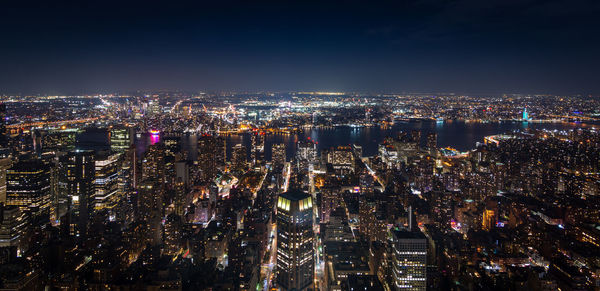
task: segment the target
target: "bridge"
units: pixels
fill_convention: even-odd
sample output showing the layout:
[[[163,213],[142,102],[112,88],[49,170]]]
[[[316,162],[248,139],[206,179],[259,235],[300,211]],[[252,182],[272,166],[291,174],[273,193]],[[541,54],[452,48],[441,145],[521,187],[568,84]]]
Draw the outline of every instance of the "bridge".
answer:
[[[6,128],[9,129],[16,129],[25,128],[40,127],[58,125],[63,125],[76,124],[92,122],[104,117],[104,116],[100,117],[89,118],[69,120],[55,121],[47,121],[35,122],[15,124],[7,125]]]

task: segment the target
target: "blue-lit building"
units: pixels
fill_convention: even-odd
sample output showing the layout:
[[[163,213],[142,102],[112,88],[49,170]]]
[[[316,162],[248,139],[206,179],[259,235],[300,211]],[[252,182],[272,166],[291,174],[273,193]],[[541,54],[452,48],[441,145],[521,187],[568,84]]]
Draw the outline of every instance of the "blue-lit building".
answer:
[[[526,121],[529,120],[530,120],[529,114],[527,110],[527,108],[524,108],[522,115],[522,119]]]

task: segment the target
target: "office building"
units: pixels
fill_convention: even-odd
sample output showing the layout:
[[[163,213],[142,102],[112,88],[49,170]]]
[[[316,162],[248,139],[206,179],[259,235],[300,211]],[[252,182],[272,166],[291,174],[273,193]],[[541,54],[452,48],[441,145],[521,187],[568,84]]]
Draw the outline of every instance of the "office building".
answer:
[[[161,144],[154,144],[150,146],[144,155],[141,168],[142,170],[142,180],[147,179],[154,179],[163,186],[166,181],[165,151],[165,147]]]
[[[336,148],[332,149],[329,153],[327,157],[327,162],[331,164],[336,171],[343,173],[354,172],[354,156],[352,148],[348,146],[339,146]]]
[[[9,247],[18,247],[20,246],[25,235],[27,230],[27,217],[24,212],[20,211],[19,206],[5,206],[0,203],[0,248]]]
[[[0,203],[6,203],[7,185],[7,176],[6,178],[7,170],[12,166],[12,162],[11,158],[7,157],[0,157]]]
[[[16,206],[22,211],[26,213],[36,222],[40,219],[47,221],[51,202],[50,175],[50,167],[41,160],[37,159],[20,161],[7,170],[6,176],[7,184],[6,190],[7,196],[6,204]]]
[[[232,150],[232,161],[231,165],[232,169],[236,171],[240,171],[246,168],[247,158],[246,148],[241,144],[237,144]]]
[[[427,246],[427,240],[424,234],[419,231],[392,230],[393,240],[392,271],[393,285],[396,290],[426,291]]]
[[[277,205],[277,282],[281,288],[288,290],[305,290],[312,286],[314,274],[314,244],[313,221],[313,201],[311,196],[306,193],[296,190],[291,190],[278,196]]]
[[[152,245],[159,245],[162,241],[162,226],[161,222],[164,212],[164,207],[163,203],[164,199],[164,193],[162,185],[155,180],[150,179],[142,182],[140,185],[138,193],[138,200],[139,218],[145,222],[146,226],[146,234],[147,242]]]
[[[272,147],[272,164],[275,165],[283,165],[286,161],[286,145],[282,143],[280,144],[273,144]]]
[[[133,143],[134,131],[132,127],[122,126],[119,126],[111,128],[110,133],[110,146],[112,151],[119,152],[125,152]]]
[[[201,180],[206,182],[210,181],[214,179],[217,173],[217,165],[219,157],[219,140],[213,136],[208,135],[204,135],[198,138],[198,163],[200,167],[200,176]]]
[[[59,165],[60,169],[59,178],[59,189],[61,198],[66,199],[70,229],[70,234],[77,236],[85,236],[90,219],[94,209],[95,179],[95,162],[94,151],[88,150],[74,150],[59,158]]]
[[[110,154],[98,156],[95,160],[95,184],[94,207],[95,211],[99,211],[105,209],[112,212],[120,199],[119,195],[120,154],[114,153],[116,154]]]

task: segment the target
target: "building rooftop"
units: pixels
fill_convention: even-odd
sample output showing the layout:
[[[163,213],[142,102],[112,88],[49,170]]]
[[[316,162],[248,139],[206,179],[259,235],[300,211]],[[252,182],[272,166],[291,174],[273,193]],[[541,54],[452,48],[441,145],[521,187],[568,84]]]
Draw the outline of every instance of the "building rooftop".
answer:
[[[287,199],[291,201],[299,201],[304,199],[310,197],[310,195],[300,190],[294,189],[290,189],[290,190],[282,194],[279,196]]]
[[[425,235],[421,232],[419,231],[415,231],[399,230],[397,229],[392,231],[393,234],[396,239],[426,239]]]

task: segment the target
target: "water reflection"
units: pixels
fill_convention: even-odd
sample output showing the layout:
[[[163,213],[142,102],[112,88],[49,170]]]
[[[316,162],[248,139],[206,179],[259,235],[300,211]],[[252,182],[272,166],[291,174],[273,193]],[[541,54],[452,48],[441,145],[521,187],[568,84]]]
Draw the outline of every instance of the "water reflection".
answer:
[[[307,130],[300,134],[283,134],[267,135],[265,141],[265,155],[266,159],[271,159],[271,144],[286,143],[288,160],[294,155],[296,150],[296,143],[300,140],[312,140],[316,142],[318,151],[341,145],[358,144],[362,146],[364,155],[369,156],[377,153],[378,145],[387,137],[395,137],[401,131],[421,130],[422,145],[426,142],[427,134],[436,133],[438,137],[438,147],[451,146],[459,150],[464,151],[474,148],[477,142],[482,142],[485,136],[524,130],[528,128],[534,129],[565,130],[581,127],[588,127],[593,125],[581,123],[544,123],[512,122],[468,123],[457,121],[447,121],[441,124],[435,121],[400,122],[386,128],[378,127],[354,128],[348,127],[326,128],[315,128]],[[249,133],[238,135],[230,135],[226,137],[228,156],[230,156],[231,148],[240,143],[250,149],[251,137]],[[196,159],[197,153],[197,137],[193,135],[184,135],[182,139],[182,147],[189,152],[190,159]],[[146,147],[159,141],[159,137],[146,134],[136,141],[136,146],[140,153],[144,151]]]

